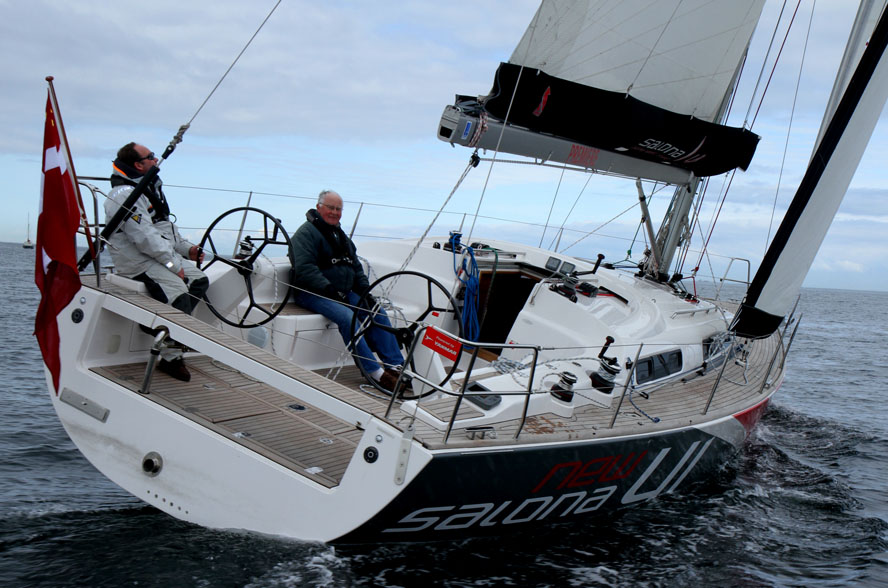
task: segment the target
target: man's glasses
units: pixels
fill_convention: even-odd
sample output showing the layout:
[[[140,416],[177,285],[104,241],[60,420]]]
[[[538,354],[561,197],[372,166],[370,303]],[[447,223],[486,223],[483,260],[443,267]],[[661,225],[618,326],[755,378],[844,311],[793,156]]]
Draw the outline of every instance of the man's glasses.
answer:
[[[324,203],[322,203],[322,205],[331,211],[336,212],[341,212],[343,209],[343,207],[335,206]]]
[[[150,152],[147,156],[142,157],[136,160],[137,162],[149,159],[151,160],[156,159],[155,154],[154,152]]]

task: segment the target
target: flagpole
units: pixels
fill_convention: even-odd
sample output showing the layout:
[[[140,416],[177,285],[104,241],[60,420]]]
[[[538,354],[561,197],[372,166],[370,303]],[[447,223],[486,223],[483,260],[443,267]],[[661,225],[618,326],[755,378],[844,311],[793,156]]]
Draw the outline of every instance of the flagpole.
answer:
[[[90,232],[89,222],[86,216],[84,207],[79,189],[77,185],[77,177],[73,162],[71,158],[69,145],[66,134],[53,83],[54,76],[46,76],[49,88],[49,94],[54,116],[58,124],[60,140],[63,147],[63,151],[67,168],[71,173],[71,180],[73,189],[76,196],[80,214],[81,223],[84,227],[84,231],[89,251],[94,259],[95,271],[98,276],[99,271],[98,262]]]

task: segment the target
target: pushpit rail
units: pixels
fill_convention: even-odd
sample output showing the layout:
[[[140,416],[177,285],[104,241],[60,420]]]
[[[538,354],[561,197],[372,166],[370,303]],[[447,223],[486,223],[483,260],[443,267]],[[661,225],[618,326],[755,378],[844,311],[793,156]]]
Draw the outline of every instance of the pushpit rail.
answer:
[[[525,424],[533,388],[534,377],[541,347],[527,344],[485,343],[468,340],[452,334],[432,325],[423,324],[417,331],[411,343],[404,366],[409,366],[419,344],[425,339],[426,333],[430,330],[447,337],[460,346],[454,361],[458,364],[463,353],[470,353],[467,366],[463,374],[459,390],[445,388],[447,381],[436,383],[417,373],[409,371],[411,378],[443,394],[456,397],[456,402],[449,420],[443,442],[447,444],[463,399],[468,396],[477,396],[490,395],[489,391],[472,391],[467,389],[471,382],[472,371],[482,350],[496,350],[515,349],[524,350],[532,354],[532,362],[527,366],[530,370],[526,389],[512,392],[496,391],[497,396],[524,396],[524,404],[520,423],[513,438],[518,439]],[[397,395],[392,394],[385,415],[388,418],[394,406]],[[409,370],[405,368],[405,373]]]

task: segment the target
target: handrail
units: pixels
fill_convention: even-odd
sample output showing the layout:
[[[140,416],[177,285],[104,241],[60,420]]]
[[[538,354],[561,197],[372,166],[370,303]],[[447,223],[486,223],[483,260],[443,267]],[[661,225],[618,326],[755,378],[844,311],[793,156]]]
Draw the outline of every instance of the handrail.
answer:
[[[644,345],[642,342],[639,346],[629,374],[624,385],[622,393],[616,409],[612,417],[609,428],[613,428],[623,403],[625,397],[634,376],[640,355]]]
[[[96,244],[95,251],[94,264],[96,276],[96,283],[97,287],[101,287],[101,280],[99,268],[101,267],[100,258],[102,248],[98,245],[101,237],[101,225],[99,221],[99,209],[97,193],[107,198],[107,195],[95,186],[83,180],[86,179],[94,179],[79,177],[77,183],[90,191],[93,200],[94,214],[93,213],[94,220],[93,225],[95,233],[93,242]],[[85,209],[82,213],[86,214]]]
[[[526,422],[535,373],[541,347],[527,344],[489,343],[472,341],[452,334],[437,326],[423,323],[415,334],[405,360],[403,373],[409,375],[413,380],[430,387],[438,392],[457,398],[454,408],[450,417],[443,441],[445,445],[448,441],[460,407],[464,397],[489,395],[490,391],[478,392],[466,390],[470,382],[470,377],[481,349],[522,349],[533,353],[533,362],[528,365],[530,372],[526,390],[522,391],[508,392],[497,391],[496,395],[505,396],[524,395],[525,400],[520,424],[514,438],[518,439]],[[462,375],[463,379],[458,391],[448,389],[409,369],[410,364],[417,347],[423,339],[423,335],[430,328],[444,334],[461,345],[455,361],[459,363],[460,357],[467,347],[472,347],[472,353],[467,367]],[[397,396],[393,394],[390,399],[384,417],[389,418]],[[417,415],[413,414],[411,425],[415,420]],[[416,399],[418,407],[420,403],[421,397]]]
[[[707,308],[696,308],[686,309],[675,311],[670,315],[670,318],[675,318],[680,315],[685,315],[687,314],[693,316],[698,313],[706,313],[719,311],[717,306],[713,305]]]
[[[715,297],[716,300],[719,300],[721,290],[725,281],[729,282],[745,284],[748,287],[751,282],[751,264],[749,260],[744,258],[731,257],[723,275],[719,282]],[[747,263],[747,277],[745,282],[741,280],[731,279],[727,278],[734,261],[743,262]]]

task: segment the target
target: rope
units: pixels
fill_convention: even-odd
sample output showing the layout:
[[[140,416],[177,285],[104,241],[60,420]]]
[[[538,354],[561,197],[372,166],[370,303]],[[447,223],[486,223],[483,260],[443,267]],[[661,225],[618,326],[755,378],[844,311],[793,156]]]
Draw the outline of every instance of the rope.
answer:
[[[586,233],[581,237],[569,245],[560,250],[559,253],[563,253],[587,238],[598,232],[598,231],[625,214],[634,208],[638,206],[637,201],[630,206],[607,221],[606,221],[591,231]]]
[[[451,235],[451,243],[453,254],[453,263],[455,276],[464,286],[464,305],[461,319],[465,338],[472,341],[477,341],[480,334],[480,328],[478,314],[478,309],[480,286],[480,271],[474,256],[473,248],[469,246],[464,247],[465,253],[462,257],[461,265],[457,268],[456,253],[458,246],[458,236]]]
[[[585,191],[593,175],[594,174],[587,174],[587,178],[585,183],[580,191],[577,196],[573,204],[568,212],[565,216],[559,228],[558,234],[556,232],[556,237],[553,238],[550,244],[549,249],[553,249],[557,235],[563,232],[566,223],[572,214],[579,201],[581,197]]]
[[[477,166],[480,161],[477,152],[473,152],[469,162],[458,180],[444,202],[438,210],[432,220],[418,240],[416,244],[400,267],[399,271],[403,271],[407,267],[432,228],[455,193],[470,171]]]
[[[661,422],[659,417],[653,417],[648,414],[642,409],[637,405],[633,399],[633,395],[634,389],[630,387],[628,395],[628,399],[634,408],[645,417],[655,423]]]
[[[799,68],[799,74],[797,78],[789,122],[787,129],[782,159],[773,201],[768,233],[765,243],[765,251],[769,242],[775,214],[779,192],[782,180],[792,127],[794,120],[794,116],[803,69],[813,20],[813,16],[814,4],[812,3],[811,15],[809,19],[807,35],[806,36]]]
[[[282,0],[278,0],[246,44],[219,80],[191,118],[180,130],[180,135],[187,129],[210,99],[250,45],[280,4]]]
[[[538,247],[542,247],[543,242],[551,217],[563,179],[566,168],[566,166],[563,166],[561,172],[558,183],[556,188],[544,226],[543,230]]]

